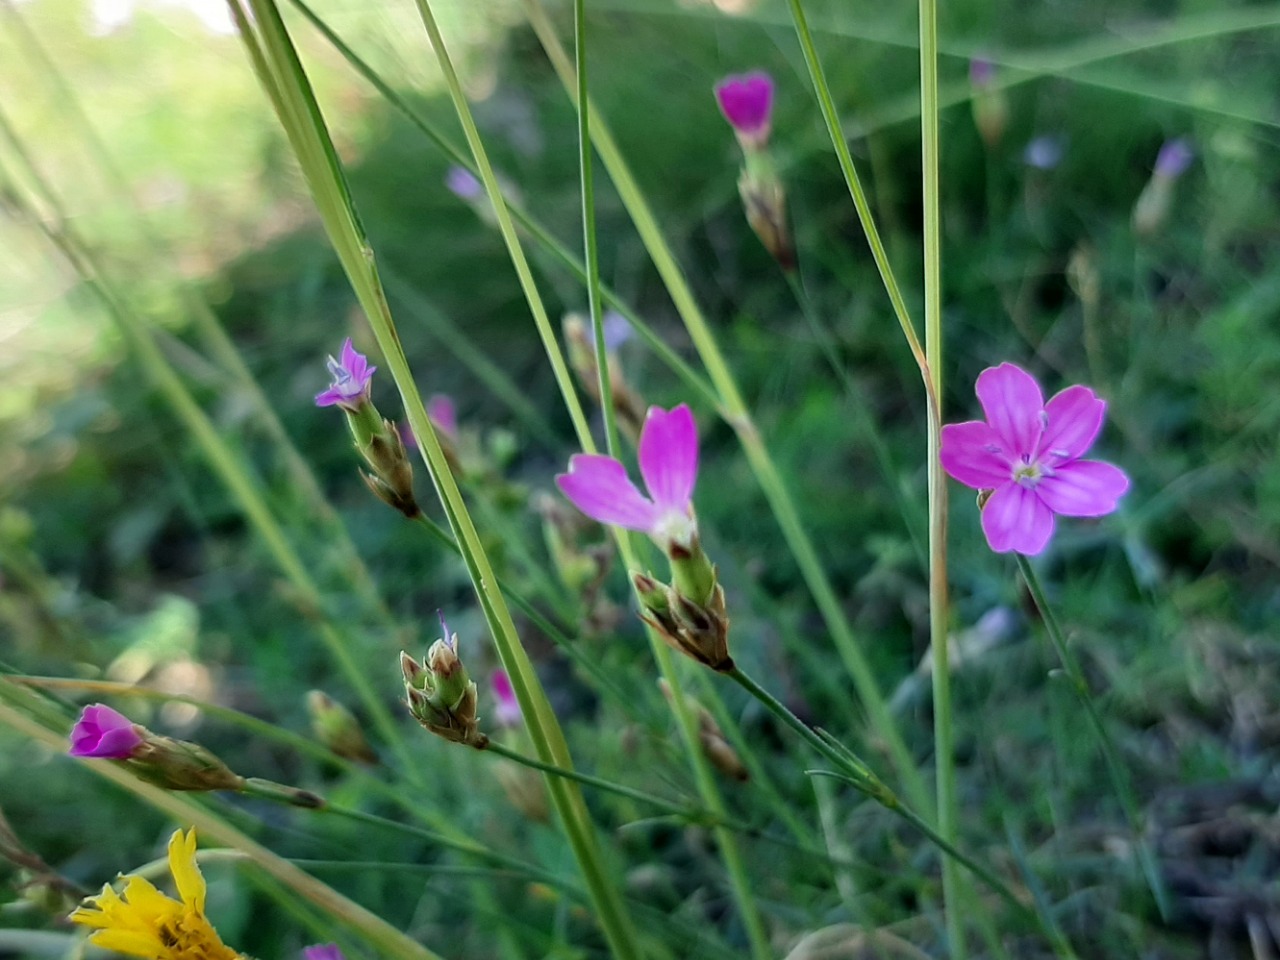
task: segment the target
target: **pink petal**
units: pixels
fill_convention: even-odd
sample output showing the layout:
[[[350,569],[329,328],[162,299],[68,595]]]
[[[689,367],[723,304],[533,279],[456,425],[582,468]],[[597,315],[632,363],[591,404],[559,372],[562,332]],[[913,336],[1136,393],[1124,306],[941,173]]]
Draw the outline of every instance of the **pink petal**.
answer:
[[[433,394],[426,403],[426,410],[430,419],[437,428],[451,438],[456,439],[458,426],[455,401],[448,394]]]
[[[638,455],[640,470],[649,493],[660,514],[673,510],[687,512],[696,479],[698,464],[698,441],[696,424],[688,405],[681,404],[669,412],[655,406],[649,409],[641,432]]]
[[[1034,491],[1011,481],[996,490],[982,509],[981,523],[991,549],[998,553],[1014,551],[1029,556],[1037,555],[1044,549],[1053,533],[1055,524],[1053,513]]]
[[[556,482],[564,495],[583,513],[601,523],[611,524],[647,533],[659,518],[660,512],[654,503],[640,493],[629,479],[622,464],[608,456],[579,454],[570,459],[570,472],[556,476]]]
[[[1039,481],[1036,491],[1051,510],[1064,516],[1093,517],[1109,514],[1116,509],[1117,501],[1129,488],[1129,479],[1123,471],[1113,465],[1099,461],[1079,460],[1057,467],[1053,476],[1046,476]]]
[[[1042,416],[1044,405],[1042,393],[1035,379],[1025,371],[1011,363],[1003,363],[998,366],[984,370],[978,377],[976,391],[989,424],[1002,439],[1004,448],[1011,458],[1016,459],[1022,456],[1033,457],[1037,451],[1037,445],[1043,425]]]
[[[1048,401],[1045,407],[1047,421],[1040,443],[1040,456],[1052,456],[1059,462],[1073,460],[1081,456],[1089,449],[1101,428],[1107,404],[1097,397],[1092,390],[1084,386],[1073,386],[1061,391]]]
[[[940,460],[945,471],[956,480],[975,489],[994,489],[1010,481],[1012,474],[1010,459],[1003,453],[1003,446],[998,435],[986,422],[971,421],[965,423],[943,426],[941,433]]]
[[[317,406],[324,407],[335,405],[347,399],[346,395],[338,387],[330,387],[330,388],[316,395],[314,401]]]

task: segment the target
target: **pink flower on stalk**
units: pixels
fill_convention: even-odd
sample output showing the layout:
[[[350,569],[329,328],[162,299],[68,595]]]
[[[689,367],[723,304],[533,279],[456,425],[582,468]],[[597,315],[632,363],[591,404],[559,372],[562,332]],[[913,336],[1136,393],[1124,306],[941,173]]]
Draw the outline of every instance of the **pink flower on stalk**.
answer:
[[[315,405],[323,407],[335,405],[354,411],[370,399],[372,374],[378,369],[368,365],[367,358],[355,350],[350,337],[345,340],[341,353],[341,362],[330,356],[327,361],[327,366],[333,380],[329,388],[315,397]]]
[[[505,727],[518,727],[523,717],[508,675],[505,670],[495,669],[491,676],[491,687],[496,701],[495,714],[498,725]]]
[[[665,549],[673,545],[688,547],[696,535],[691,498],[698,467],[698,443],[696,423],[687,405],[681,404],[669,412],[655,406],[649,408],[640,435],[638,455],[640,470],[649,494],[642,495],[628,477],[624,465],[609,456],[580,454],[571,458],[569,473],[557,475],[556,482],[564,495],[583,513],[599,522],[646,533]]]
[[[946,426],[942,429],[941,463],[948,474],[966,486],[993,492],[982,509],[981,524],[993,551],[1039,555],[1054,532],[1055,516],[1099,517],[1112,512],[1130,484],[1125,472],[1108,463],[1078,459],[1091,447],[1101,428],[1107,404],[1085,386],[1067,387],[1045,403],[1039,385],[1030,374],[1010,362],[982,371],[975,388],[987,419]]]
[[[722,113],[740,137],[749,144],[761,146],[767,141],[770,131],[774,83],[770,75],[762,71],[754,71],[744,74],[727,76],[713,88]]]
[[[327,944],[323,945],[315,945],[302,948],[304,960],[345,960],[343,953],[335,944]]]
[[[456,440],[458,428],[456,405],[452,397],[448,395],[438,393],[431,396],[426,403],[426,411],[430,420],[437,430],[443,433],[450,438]]]
[[[143,738],[138,732],[131,720],[111,708],[101,704],[94,704],[85,707],[71,732],[69,755],[77,757],[115,759],[120,760],[129,759],[143,742]]]

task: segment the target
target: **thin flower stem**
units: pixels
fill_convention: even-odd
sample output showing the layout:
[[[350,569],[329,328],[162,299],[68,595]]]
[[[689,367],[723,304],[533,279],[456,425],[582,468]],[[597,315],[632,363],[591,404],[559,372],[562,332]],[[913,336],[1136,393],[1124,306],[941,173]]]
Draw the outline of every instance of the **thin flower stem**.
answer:
[[[749,675],[735,667],[724,674],[742,687],[821,755],[838,767],[841,772],[833,776],[851,783],[873,800],[915,827],[947,856],[956,860],[1002,898],[1022,916],[1039,922],[1037,915],[1018,899],[1003,881],[987,868],[968,856],[911,808],[905,805],[894,792],[871,774],[865,764],[846,748],[838,749],[807,725]]]
[[[794,26],[827,129],[879,273],[906,341],[927,388],[929,387],[928,362],[919,340],[894,273],[840,125],[839,116],[807,23],[801,0],[788,0]]]
[[[791,495],[761,437],[725,359],[675,257],[665,239],[655,217],[598,110],[589,103],[592,141],[683,321],[714,386],[726,421],[735,430],[743,449],[840,654],[852,678],[873,730],[884,744],[909,796],[921,807],[932,806],[923,779],[880,690],[870,664],[847,619]],[[525,0],[525,7],[532,26],[570,97],[577,99],[573,67],[540,0]]]
[[[959,804],[957,792],[950,672],[947,553],[947,482],[940,461],[942,401],[942,327],[940,178],[939,173],[940,140],[937,67],[938,39],[936,0],[919,0],[923,227],[924,304],[927,395],[927,454],[929,534],[929,612],[938,830],[947,841],[955,843],[958,837]],[[968,889],[955,861],[948,859],[942,863],[943,890],[947,936],[952,957],[961,960],[968,955],[966,925]]]
[[[904,491],[899,472],[891,454],[871,415],[871,406],[858,384],[838,355],[833,334],[818,314],[806,290],[803,278],[798,270],[786,273],[789,285],[824,357],[844,388],[848,405],[848,413],[870,448],[885,485],[892,493],[908,536],[921,567],[927,569],[928,562],[919,528],[919,519],[913,504]]]
[[[1168,894],[1149,842],[1144,833],[1141,813],[1131,784],[1112,739],[1098,710],[1078,661],[1070,649],[1056,616],[1048,602],[1037,574],[1028,559],[1021,554],[1015,554],[1020,572],[1040,613],[1047,634],[1067,677],[1072,691],[1083,707],[1100,745],[1112,784],[1133,834],[1142,871],[1162,917],[1169,917]]]
[[[577,122],[586,280],[590,321],[594,334],[594,345],[607,454],[616,458],[619,454],[618,432],[611,388],[607,346],[605,342],[601,304],[598,246],[595,211],[589,110],[578,109]],[[586,103],[588,86],[587,33],[585,18],[585,0],[574,0],[574,47],[579,103]]]
[[[709,825],[723,825],[723,821],[709,811],[697,808],[602,778],[574,770],[566,770],[534,759],[509,748],[495,740],[491,737],[484,751],[506,758],[511,761],[536,770],[569,779],[595,788],[640,802],[691,821]],[[743,824],[738,826],[745,830],[751,829]]]

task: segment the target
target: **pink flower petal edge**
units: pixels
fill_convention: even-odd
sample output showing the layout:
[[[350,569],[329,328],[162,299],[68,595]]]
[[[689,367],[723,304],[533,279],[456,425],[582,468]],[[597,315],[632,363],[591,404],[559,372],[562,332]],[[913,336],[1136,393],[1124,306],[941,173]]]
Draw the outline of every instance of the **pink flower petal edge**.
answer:
[[[687,512],[696,480],[698,465],[698,440],[696,424],[688,405],[682,404],[668,412],[655,406],[649,409],[642,429],[638,452],[639,467],[649,493],[658,509],[664,512],[672,510]]]
[[[304,947],[302,953],[305,960],[345,960],[343,953],[335,944],[323,944]]]

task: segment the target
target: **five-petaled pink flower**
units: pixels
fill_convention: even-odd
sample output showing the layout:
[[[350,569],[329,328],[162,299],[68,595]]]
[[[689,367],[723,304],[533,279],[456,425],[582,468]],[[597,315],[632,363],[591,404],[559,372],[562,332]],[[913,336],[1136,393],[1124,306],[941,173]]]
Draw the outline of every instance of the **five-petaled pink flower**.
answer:
[[[302,948],[304,960],[344,960],[344,956],[341,950],[334,944],[326,944],[322,945],[315,945]]]
[[[495,669],[491,676],[491,686],[495,699],[495,717],[498,724],[504,727],[518,727],[521,721],[522,714],[508,675],[504,669]]]
[[[722,113],[745,144],[758,147],[763,146],[768,138],[770,131],[774,83],[770,75],[762,71],[754,71],[744,74],[727,76],[713,88]]]
[[[343,344],[340,361],[330,356],[327,361],[327,367],[333,379],[329,388],[316,396],[315,404],[322,407],[338,405],[354,412],[370,399],[372,374],[378,369],[369,365],[365,356],[356,351],[349,336]]]
[[[1085,386],[1067,387],[1045,403],[1040,387],[1030,374],[1010,362],[982,371],[975,388],[987,419],[942,427],[941,465],[953,478],[970,487],[993,491],[982,510],[981,524],[993,551],[1038,555],[1046,546],[1055,528],[1054,515],[1096,517],[1111,513],[1130,484],[1124,472],[1109,463],[1079,459],[1092,445],[1101,428],[1107,404]]]
[[[70,756],[122,760],[130,758],[143,741],[132,721],[118,712],[102,704],[93,704],[85,707],[70,734],[71,746],[69,752]]]
[[[687,405],[681,404],[669,412],[655,406],[649,408],[640,436],[638,451],[639,464],[649,495],[642,495],[628,477],[624,464],[608,456],[580,454],[571,458],[569,472],[557,476],[556,481],[563,494],[583,513],[600,522],[646,533],[665,549],[675,546],[689,549],[697,533],[691,502],[698,466],[698,441],[695,421]]]

